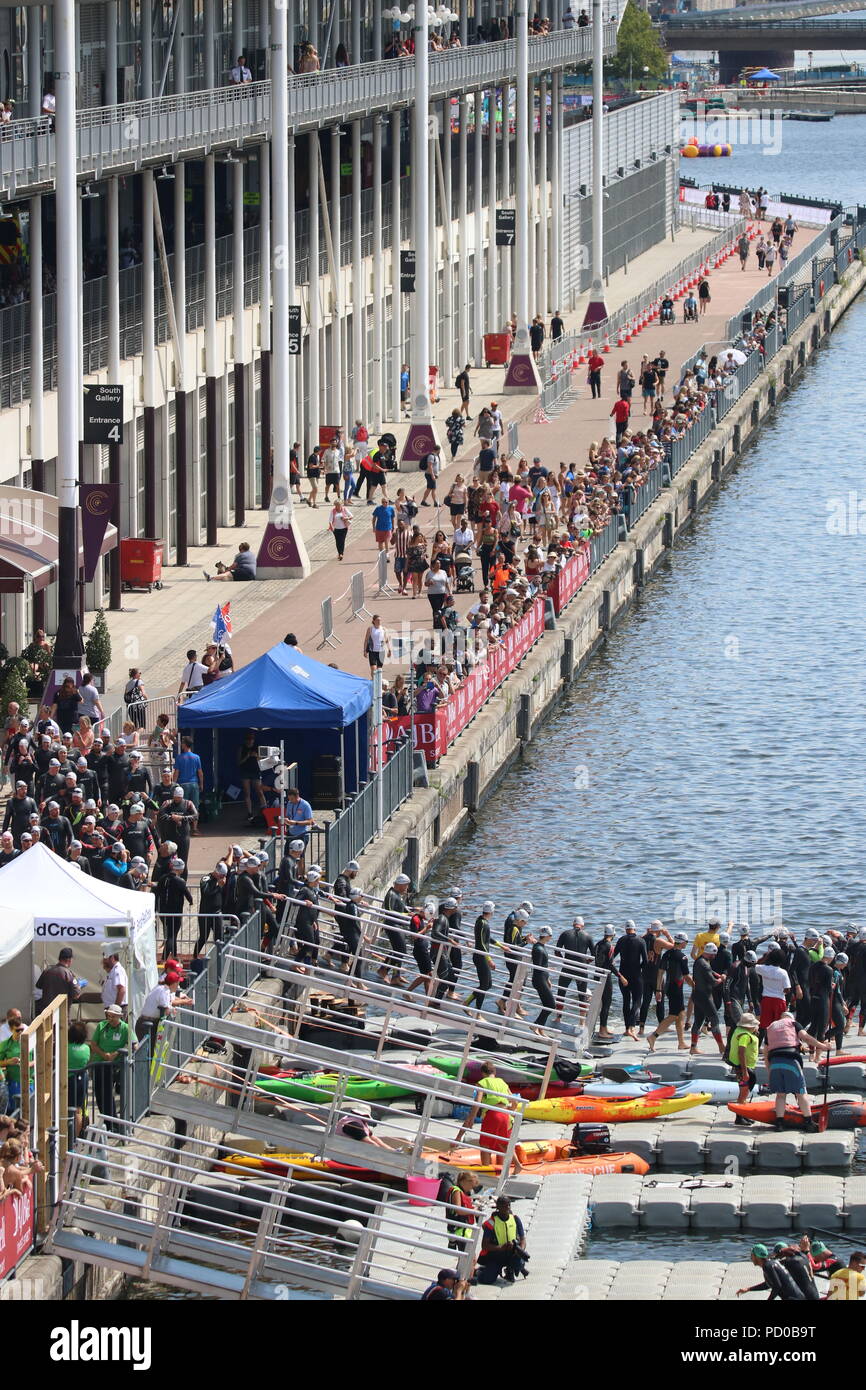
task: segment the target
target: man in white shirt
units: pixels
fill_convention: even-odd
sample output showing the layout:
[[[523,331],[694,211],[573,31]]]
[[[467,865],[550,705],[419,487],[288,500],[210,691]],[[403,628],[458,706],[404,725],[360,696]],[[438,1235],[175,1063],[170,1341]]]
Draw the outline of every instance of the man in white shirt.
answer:
[[[128,1002],[128,977],[118,955],[113,949],[106,947],[103,954],[103,967],[107,973],[102,988],[102,1002],[106,1008],[111,1005],[119,1006],[124,1013]]]
[[[458,523],[455,529],[453,537],[455,548],[462,548],[471,549],[474,544],[474,532],[467,522],[465,517],[458,519]]]
[[[252,75],[250,69],[246,66],[244,56],[238,56],[236,65],[230,69],[230,80],[233,85],[244,85],[252,82]]]
[[[204,677],[207,673],[207,669],[197,658],[197,653],[192,649],[187,652],[187,664],[182,671],[181,680],[178,691],[178,695],[195,693],[203,688]]]

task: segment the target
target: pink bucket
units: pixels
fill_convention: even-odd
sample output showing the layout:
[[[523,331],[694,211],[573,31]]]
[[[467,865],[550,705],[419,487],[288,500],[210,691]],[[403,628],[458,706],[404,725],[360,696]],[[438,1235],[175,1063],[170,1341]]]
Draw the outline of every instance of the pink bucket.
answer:
[[[440,1182],[439,1178],[431,1178],[409,1174],[406,1179],[409,1196],[409,1204],[415,1206],[427,1206],[433,1204],[437,1198]]]

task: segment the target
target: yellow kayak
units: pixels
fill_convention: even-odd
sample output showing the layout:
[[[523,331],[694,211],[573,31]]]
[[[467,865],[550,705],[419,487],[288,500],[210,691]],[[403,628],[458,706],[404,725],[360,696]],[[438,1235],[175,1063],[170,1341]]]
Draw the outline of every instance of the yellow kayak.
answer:
[[[525,1119],[543,1122],[572,1124],[578,1122],[611,1123],[654,1119],[675,1114],[709,1102],[711,1098],[709,1093],[698,1092],[694,1094],[676,1095],[674,1087],[664,1087],[655,1092],[643,1096],[620,1099],[612,1098],[606,1099],[583,1096],[555,1097],[530,1102],[525,1108]]]

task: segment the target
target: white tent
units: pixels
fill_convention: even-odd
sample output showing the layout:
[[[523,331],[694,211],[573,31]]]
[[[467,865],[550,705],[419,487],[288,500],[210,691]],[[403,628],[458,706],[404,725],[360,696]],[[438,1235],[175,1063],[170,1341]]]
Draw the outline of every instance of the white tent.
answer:
[[[116,941],[130,977],[132,1018],[136,1017],[147,993],[157,982],[154,900],[150,893],[135,893],[95,879],[39,843],[0,871],[0,967],[3,977],[28,945],[35,974],[56,961],[60,949],[68,945],[74,952],[73,968],[78,976],[88,978],[93,989],[98,989],[102,971],[102,943]],[[26,1008],[28,1000],[9,1000]]]
[[[8,1008],[20,1007],[29,1012],[33,984],[31,943],[33,938],[33,925],[32,912],[28,909],[0,907],[0,1019],[4,1018]]]

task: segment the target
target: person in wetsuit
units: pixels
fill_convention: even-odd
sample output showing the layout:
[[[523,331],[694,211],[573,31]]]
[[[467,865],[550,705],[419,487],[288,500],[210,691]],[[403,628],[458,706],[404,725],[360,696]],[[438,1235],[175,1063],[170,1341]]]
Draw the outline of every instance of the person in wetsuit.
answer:
[[[848,956],[843,952],[834,953],[825,949],[824,960],[830,967],[832,975],[828,1037],[834,1042],[837,1054],[842,1052],[847,1014],[844,994],[845,988],[845,970],[848,964]]]
[[[806,1297],[787,1269],[779,1260],[771,1258],[768,1248],[762,1244],[755,1244],[750,1253],[751,1262],[761,1270],[763,1280],[758,1284],[737,1290],[737,1297],[744,1293],[765,1290],[770,1290],[770,1301],[777,1299],[781,1301],[805,1301]]]
[[[808,1026],[811,1020],[811,999],[809,985],[809,973],[812,960],[810,953],[816,949],[820,942],[819,934],[813,928],[805,931],[802,945],[795,943],[795,947],[791,960],[789,972],[793,987],[796,1001],[795,1014],[797,1021],[803,1026]]]
[[[830,1022],[830,1009],[833,980],[833,972],[827,959],[828,956],[834,958],[835,952],[824,950],[821,959],[812,960],[809,967],[808,979],[810,1002],[810,1016],[808,1026],[809,1033],[820,1042],[825,1040]]]
[[[687,932],[680,931],[674,934],[672,946],[663,953],[659,964],[657,994],[657,1003],[666,998],[667,1010],[657,1027],[647,1038],[648,1050],[653,1053],[657,1039],[672,1025],[676,1027],[679,1049],[684,1050],[687,1045],[684,1030],[685,1005],[684,984],[692,984],[685,948],[688,942]]]
[[[726,930],[721,930],[719,934],[718,947],[714,966],[716,974],[721,977],[721,983],[715,987],[713,994],[713,1001],[717,1010],[722,1011],[724,1003],[724,989],[727,977],[733,962],[730,933]]]
[[[610,923],[604,927],[602,937],[595,947],[594,958],[596,967],[607,972],[607,977],[603,989],[597,1033],[599,1038],[609,1038],[613,1036],[607,1025],[612,1000],[613,986],[613,979],[616,969],[613,959],[615,929]]]
[[[659,970],[663,953],[674,946],[674,941],[659,919],[654,919],[645,932],[644,939],[647,950],[647,960],[643,969],[642,994],[639,1015],[639,1037],[644,1035],[650,1004],[655,999],[656,1023],[660,1024],[664,1016],[663,1002],[658,993]]]
[[[729,971],[724,985],[725,1021],[729,1029],[736,1026],[743,1012],[760,1013],[761,981],[756,971],[757,957],[754,951],[750,950],[734,961]]]
[[[402,974],[402,966],[406,951],[406,936],[400,928],[399,921],[389,920],[383,929],[390,948],[390,967],[384,963],[377,972],[380,979],[387,982],[390,972],[390,982],[392,986],[401,986],[407,983]],[[405,917],[408,913],[408,890],[412,883],[408,875],[400,873],[395,878],[384,899],[383,909],[397,917]]]
[[[722,979],[713,968],[719,947],[709,941],[703,948],[703,952],[694,962],[692,968],[694,1014],[691,1031],[691,1042],[690,1055],[696,1055],[699,1050],[698,1044],[701,1030],[704,1024],[708,1025],[718,1046],[720,1055],[724,1055],[724,1043],[722,1038],[718,1013],[713,1000],[713,991]]]
[[[522,905],[507,915],[504,923],[502,944],[505,955],[505,966],[509,978],[497,1003],[498,1012],[505,1014],[509,997],[513,988],[516,972],[521,959],[523,932],[529,920],[531,906]],[[525,1017],[525,1012],[518,1004],[514,1012],[521,1017]]]
[[[479,1012],[483,1010],[487,994],[492,986],[492,968],[490,955],[491,947],[491,923],[496,904],[491,901],[485,901],[474,925],[473,961],[478,981],[477,987],[468,997],[466,1001],[467,1006],[475,1006]]]
[[[438,1000],[446,997],[450,1000],[456,1000],[454,985],[456,978],[451,962],[451,949],[452,943],[450,938],[451,920],[448,909],[449,904],[456,908],[454,899],[442,899],[439,911],[434,917],[431,930],[431,949],[437,982],[433,996]]]
[[[535,1021],[535,1028],[540,1031],[547,1023],[551,1013],[556,1009],[556,1000],[550,985],[548,945],[552,939],[552,930],[545,925],[535,933],[530,934],[528,940],[531,947],[531,960],[532,966],[531,981],[541,1003],[542,1007]]]
[[[585,929],[583,917],[575,917],[571,927],[561,932],[556,942],[556,954],[564,959],[558,981],[556,1014],[561,1015],[568,990],[572,983],[576,983],[578,995],[578,1006],[585,1004],[587,994],[586,983],[576,973],[577,965],[592,962],[593,942],[591,937]]]
[[[637,936],[637,929],[634,921],[630,918],[625,924],[625,934],[619,938],[613,951],[613,959],[619,958],[618,974],[622,995],[625,1027],[624,1035],[636,1040],[638,1019],[643,990],[643,975],[647,962],[648,955],[645,941]]]

